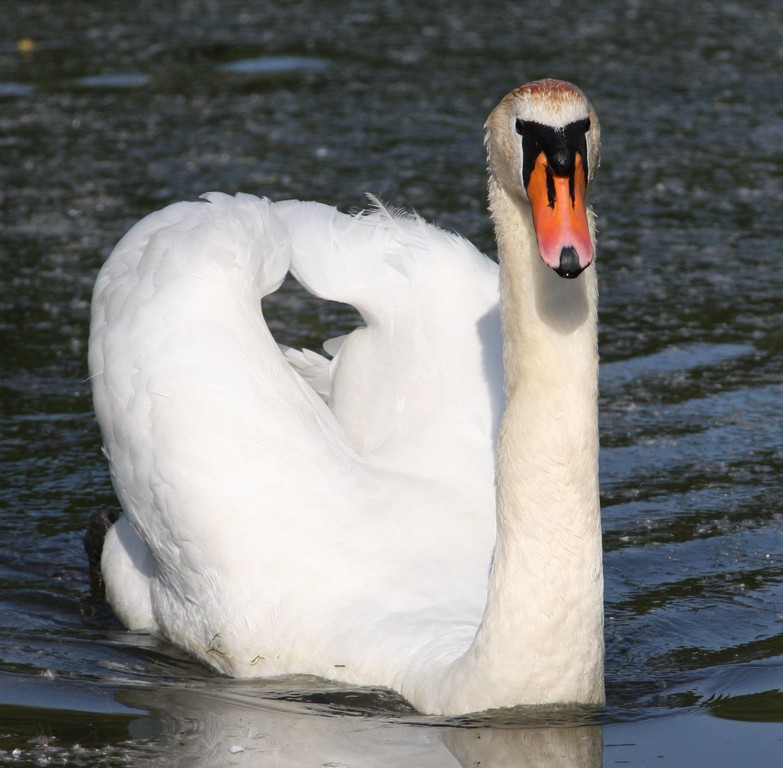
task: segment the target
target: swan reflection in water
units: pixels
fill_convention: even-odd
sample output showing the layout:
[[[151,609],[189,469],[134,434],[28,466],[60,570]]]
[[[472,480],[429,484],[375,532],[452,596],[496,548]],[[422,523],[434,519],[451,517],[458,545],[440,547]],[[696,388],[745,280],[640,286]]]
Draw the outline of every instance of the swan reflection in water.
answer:
[[[526,718],[525,724],[494,727],[455,725],[456,721],[413,716],[409,719],[374,716],[350,716],[325,707],[313,707],[285,701],[264,700],[259,704],[258,693],[246,689],[242,692],[171,689],[128,690],[117,696],[125,705],[150,711],[150,716],[132,722],[130,731],[136,742],[146,742],[156,754],[163,754],[173,763],[191,766],[266,766],[301,768],[308,766],[418,766],[422,768],[500,768],[505,765],[526,768],[598,768],[602,763],[603,748],[602,727],[595,725],[569,725],[564,712],[560,725],[541,725],[544,719]]]

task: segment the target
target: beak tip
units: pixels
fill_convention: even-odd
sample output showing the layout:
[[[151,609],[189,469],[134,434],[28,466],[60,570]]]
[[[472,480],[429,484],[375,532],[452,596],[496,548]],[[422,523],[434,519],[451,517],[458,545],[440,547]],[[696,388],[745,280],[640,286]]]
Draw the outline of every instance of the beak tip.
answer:
[[[577,251],[573,246],[568,246],[561,249],[558,265],[553,267],[554,271],[561,277],[568,279],[572,279],[578,277],[585,268],[589,266],[593,259],[591,259],[582,264]]]

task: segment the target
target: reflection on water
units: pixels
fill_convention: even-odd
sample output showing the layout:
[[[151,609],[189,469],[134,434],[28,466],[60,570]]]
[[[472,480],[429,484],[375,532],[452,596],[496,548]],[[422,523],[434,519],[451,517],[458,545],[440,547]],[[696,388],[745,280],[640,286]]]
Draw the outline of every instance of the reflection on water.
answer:
[[[309,0],[281,4],[185,0],[173,5],[143,0],[123,8],[80,0],[30,0],[0,9],[0,347],[0,534],[0,761],[181,764],[586,765],[604,764],[711,765],[763,764],[780,749],[783,678],[783,354],[783,285],[778,263],[783,243],[776,200],[782,199],[783,105],[778,98],[783,15],[778,3],[700,3],[687,15],[674,3],[607,2],[421,3],[342,0],[326,8]],[[575,80],[587,91],[601,115],[605,146],[596,195],[600,236],[602,497],[605,535],[608,706],[596,714],[493,714],[487,722],[444,722],[418,717],[393,697],[290,682],[287,689],[223,681],[153,638],[122,632],[106,609],[89,601],[80,537],[90,513],[115,503],[91,409],[85,359],[90,290],[101,261],[130,224],[152,209],[214,189],[323,200],[350,209],[369,191],[460,231],[490,253],[494,247],[485,205],[481,125],[488,110],[512,85],[545,74]],[[339,334],[354,320],[341,306],[315,304],[288,282],[268,306],[273,328],[291,345],[313,345],[329,327]]]
[[[554,725],[543,716],[529,716],[498,728],[477,722],[438,720],[413,716],[395,719],[376,710],[372,717],[342,710],[339,717],[331,706],[296,703],[268,698],[261,700],[251,686],[239,684],[184,688],[134,689],[118,691],[114,715],[91,716],[92,729],[83,725],[86,718],[72,711],[64,714],[53,709],[46,715],[50,725],[67,730],[79,739],[78,749],[59,743],[44,732],[35,732],[16,756],[60,762],[66,759],[118,758],[121,754],[135,765],[232,766],[274,765],[279,766],[389,766],[410,765],[472,768],[476,766],[546,766],[550,768],[595,768],[602,763],[602,727],[580,724],[577,719],[554,715]],[[116,742],[130,739],[123,753],[100,742],[100,737]],[[19,721],[18,709],[12,719]]]
[[[590,724],[591,717],[561,713],[517,714],[477,721],[446,721],[409,715],[398,719],[376,708],[371,717],[367,711],[336,710],[328,704],[297,703],[258,695],[258,691],[244,683],[213,681],[196,687],[119,689],[110,713],[78,712],[79,698],[73,703],[77,709],[24,709],[0,706],[3,727],[17,734],[14,741],[0,734],[0,763],[98,765],[110,764],[206,766],[385,766],[416,765],[443,768],[503,767],[594,768],[603,765],[645,765],[654,760],[656,765],[772,765],[779,754],[781,731],[760,723],[719,720],[691,708],[657,716],[599,725]],[[779,717],[781,701],[771,702]],[[54,734],[68,734],[70,741]]]
[[[403,724],[377,718],[315,717],[310,713],[292,711],[290,707],[269,708],[264,712],[237,701],[232,704],[221,702],[215,710],[215,701],[197,696],[181,696],[173,699],[165,697],[166,712],[174,714],[168,725],[167,743],[181,759],[193,760],[194,765],[256,765],[260,755],[267,759],[273,757],[283,766],[324,765],[344,766],[359,765],[404,765],[469,767],[534,766],[593,768],[602,764],[601,728],[596,726],[563,727],[529,726],[521,728],[452,727]],[[183,717],[190,718],[191,732],[183,736]]]

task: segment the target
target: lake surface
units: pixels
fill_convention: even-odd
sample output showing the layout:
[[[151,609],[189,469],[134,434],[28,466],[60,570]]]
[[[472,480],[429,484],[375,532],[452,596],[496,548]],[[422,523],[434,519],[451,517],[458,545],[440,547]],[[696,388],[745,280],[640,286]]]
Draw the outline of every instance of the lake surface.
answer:
[[[783,215],[783,6],[776,0],[741,2],[586,2],[360,2],[99,2],[27,0],[0,8],[0,446],[0,764],[26,765],[523,766],[745,766],[783,763]],[[86,362],[90,293],[97,270],[121,234],[149,210],[214,189],[321,200],[349,209],[362,207],[366,190],[461,232],[490,254],[495,248],[486,211],[482,125],[487,112],[512,86],[544,75],[573,80],[592,98],[603,124],[602,164],[594,194],[600,228],[602,476],[606,579],[607,707],[595,712],[508,712],[474,721],[419,717],[389,693],[348,690],[306,679],[251,683],[220,679],[156,638],[125,632],[104,605],[91,601],[81,537],[92,512],[116,505],[92,412]],[[344,331],[354,318],[338,306],[321,307],[287,284],[269,313],[288,344],[316,345],[327,327]]]

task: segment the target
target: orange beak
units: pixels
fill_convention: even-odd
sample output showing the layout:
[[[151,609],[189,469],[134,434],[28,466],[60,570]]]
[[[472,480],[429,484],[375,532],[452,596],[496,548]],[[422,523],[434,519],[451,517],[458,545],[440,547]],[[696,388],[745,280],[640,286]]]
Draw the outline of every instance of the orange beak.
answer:
[[[574,278],[592,262],[594,255],[587,217],[585,200],[586,180],[581,156],[576,154],[572,176],[558,176],[553,173],[542,151],[537,157],[528,182],[527,191],[531,207],[540,255],[544,263],[563,277]]]

